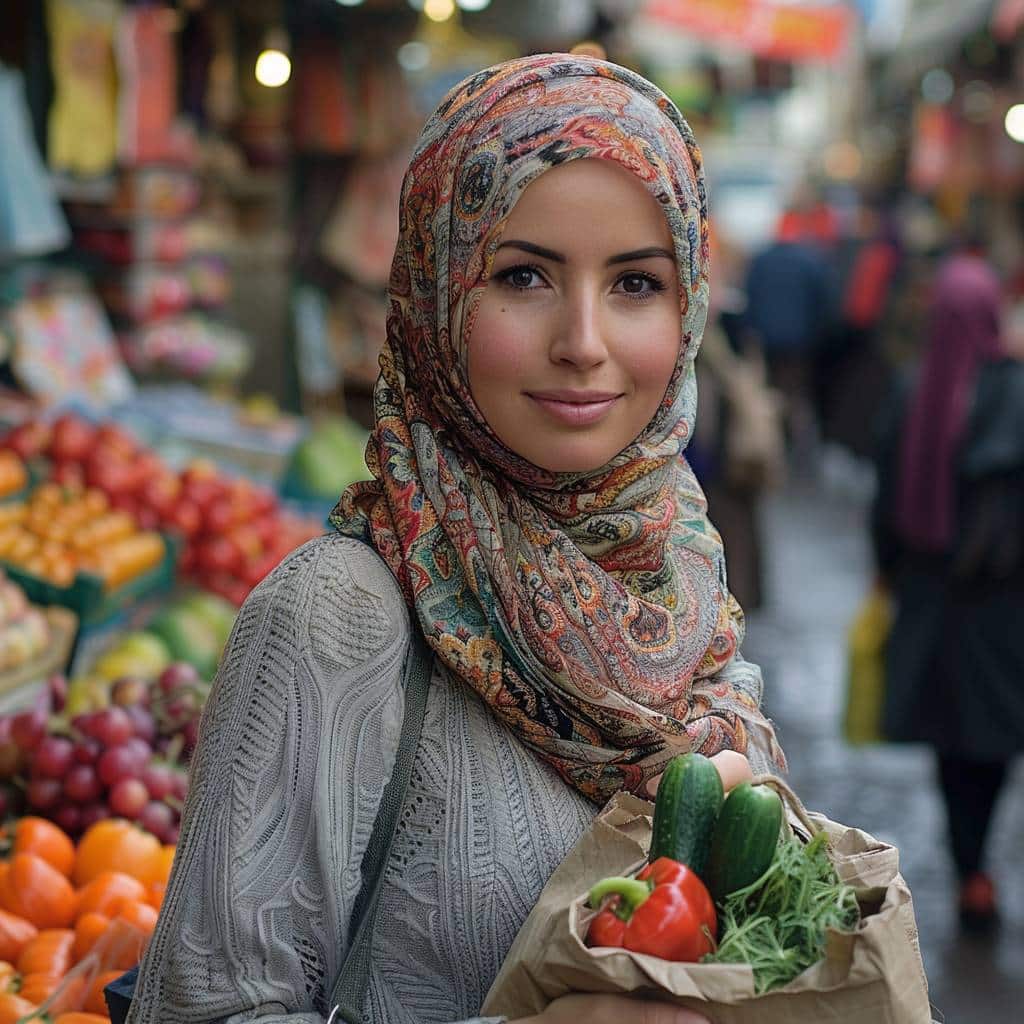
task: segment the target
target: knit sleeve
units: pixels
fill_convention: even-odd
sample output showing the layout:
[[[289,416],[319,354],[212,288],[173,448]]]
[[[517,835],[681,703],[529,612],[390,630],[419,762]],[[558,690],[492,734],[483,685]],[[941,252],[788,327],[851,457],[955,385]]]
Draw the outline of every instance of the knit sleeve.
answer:
[[[787,768],[785,756],[776,737],[774,727],[762,710],[763,679],[759,666],[744,659],[739,649],[744,633],[744,617],[738,603],[730,596],[723,608],[716,640],[694,682],[691,694],[691,713],[687,721],[687,731],[695,750],[709,756],[728,748],[746,754],[754,774],[784,772]],[[722,657],[720,651],[728,651],[727,657]]]
[[[349,921],[361,880],[360,866],[381,797],[393,767],[402,720],[402,671],[409,640],[405,608],[393,579],[372,550],[336,535],[317,539],[294,552],[252,593],[240,611],[203,716],[175,862],[158,924],[141,967],[127,1024],[200,1024],[204,1023],[321,1024],[330,1016],[332,987],[349,946]]]

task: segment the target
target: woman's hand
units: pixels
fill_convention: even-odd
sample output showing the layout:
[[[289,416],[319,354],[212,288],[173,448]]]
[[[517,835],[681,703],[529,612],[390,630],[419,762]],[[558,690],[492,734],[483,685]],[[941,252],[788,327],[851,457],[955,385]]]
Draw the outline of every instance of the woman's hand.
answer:
[[[616,995],[570,994],[555,1000],[540,1014],[508,1022],[511,1024],[579,1024],[584,1021],[588,1024],[712,1024],[705,1016],[672,1004]]]
[[[745,781],[749,781],[754,777],[749,762],[745,756],[735,751],[725,750],[713,755],[710,759],[717,769],[722,780],[723,788],[726,793],[740,783]],[[647,784],[647,790],[651,799],[655,798],[661,778],[660,774],[651,779]]]

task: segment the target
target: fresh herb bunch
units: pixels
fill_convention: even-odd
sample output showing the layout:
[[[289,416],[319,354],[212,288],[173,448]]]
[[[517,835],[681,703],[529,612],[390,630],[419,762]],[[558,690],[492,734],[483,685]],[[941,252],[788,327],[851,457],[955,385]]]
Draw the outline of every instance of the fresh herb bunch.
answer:
[[[805,845],[793,835],[781,840],[774,862],[757,881],[728,895],[720,906],[719,924],[721,938],[717,950],[704,956],[702,962],[746,963],[752,966],[757,994],[784,985],[824,956],[826,930],[852,931],[859,922],[860,912],[853,887],[840,882],[826,851],[827,836],[822,831]]]

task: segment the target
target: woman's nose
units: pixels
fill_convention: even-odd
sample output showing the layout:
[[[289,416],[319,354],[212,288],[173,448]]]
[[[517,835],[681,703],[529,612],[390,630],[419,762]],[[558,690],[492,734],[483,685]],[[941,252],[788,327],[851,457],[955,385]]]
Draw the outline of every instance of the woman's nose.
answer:
[[[554,327],[550,351],[550,355],[553,362],[570,364],[582,368],[589,368],[600,364],[606,359],[608,354],[602,323],[599,297],[581,290],[577,293],[566,297],[561,313]]]

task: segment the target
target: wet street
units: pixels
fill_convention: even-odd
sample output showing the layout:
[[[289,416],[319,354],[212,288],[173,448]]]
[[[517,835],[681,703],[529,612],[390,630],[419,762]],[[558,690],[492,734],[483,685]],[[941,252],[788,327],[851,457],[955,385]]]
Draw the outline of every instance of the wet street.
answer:
[[[943,839],[945,826],[928,749],[916,747],[851,747],[842,740],[840,729],[844,691],[844,647],[846,630],[870,578],[870,559],[864,523],[869,482],[853,483],[831,459],[820,483],[793,484],[764,502],[761,519],[765,552],[766,600],[764,608],[749,617],[745,655],[764,667],[766,712],[775,720],[790,763],[790,781],[807,806],[843,823],[857,826],[899,847],[902,870],[913,893],[925,965],[936,1019],[951,1024],[1003,1024],[1024,1019],[1024,877],[1019,873],[1024,849],[1024,764],[1019,759],[997,814],[990,849],[990,867],[995,878],[1003,914],[1003,928],[990,940],[958,935],[952,865]]]

